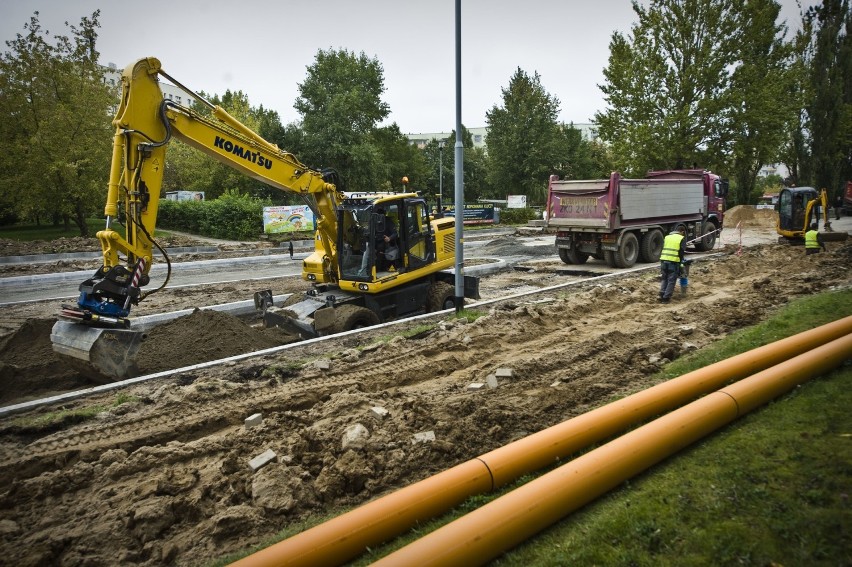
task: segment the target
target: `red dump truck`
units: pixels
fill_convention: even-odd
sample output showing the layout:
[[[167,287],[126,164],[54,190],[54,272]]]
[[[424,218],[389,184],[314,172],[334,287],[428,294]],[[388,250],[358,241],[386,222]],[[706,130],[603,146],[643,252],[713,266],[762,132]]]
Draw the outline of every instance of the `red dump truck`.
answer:
[[[659,262],[665,235],[680,224],[687,228],[687,240],[696,249],[702,251],[712,249],[722,228],[728,182],[708,171],[698,169],[650,171],[644,179],[626,179],[614,171],[608,180],[560,180],[554,175],[549,178],[546,227],[556,230],[556,246],[563,262],[570,264],[584,264],[590,257],[607,262],[612,267],[625,268],[633,266],[637,261]]]

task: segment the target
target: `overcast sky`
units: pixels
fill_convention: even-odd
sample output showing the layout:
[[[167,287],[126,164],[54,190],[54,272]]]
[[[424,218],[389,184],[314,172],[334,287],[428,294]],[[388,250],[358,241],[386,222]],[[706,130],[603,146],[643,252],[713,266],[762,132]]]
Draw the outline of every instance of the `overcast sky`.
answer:
[[[406,1],[402,0],[226,0],[175,0],[168,2],[134,2],[95,0],[0,0],[0,36],[6,42],[21,33],[35,10],[43,27],[52,34],[70,34],[63,22],[77,25],[81,18],[101,9],[98,48],[103,64],[111,62],[122,68],[141,57],[157,56],[166,72],[192,90],[222,95],[227,89],[244,91],[252,105],[277,110],[284,124],[299,119],[293,105],[308,68],[315,62],[316,51],[342,48],[376,58],[383,65],[386,90],[383,97],[392,110],[387,123],[396,122],[404,133],[449,132],[455,127],[455,0]],[[588,123],[605,108],[599,88],[608,59],[611,34],[617,30],[627,35],[636,19],[629,0],[462,0],[462,123],[469,128],[485,126],[485,112],[502,103],[502,93],[518,66],[530,76],[538,72],[545,90],[560,100],[561,122]],[[791,29],[798,26],[799,10],[795,0],[782,0],[782,17]]]

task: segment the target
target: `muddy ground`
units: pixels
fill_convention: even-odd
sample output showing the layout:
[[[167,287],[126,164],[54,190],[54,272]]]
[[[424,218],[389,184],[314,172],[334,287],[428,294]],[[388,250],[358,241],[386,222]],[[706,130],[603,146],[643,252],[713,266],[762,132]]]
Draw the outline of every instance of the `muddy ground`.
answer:
[[[715,254],[693,264],[688,293],[665,305],[657,303],[658,277],[655,269],[492,303],[477,309],[485,314],[474,322],[442,318],[405,339],[400,333],[411,324],[292,347],[275,354],[177,374],[52,407],[48,406],[0,419],[0,557],[14,565],[198,565],[261,541],[310,514],[354,506],[581,413],[612,399],[651,385],[651,376],[664,364],[765,318],[784,303],[804,295],[852,285],[852,243],[830,243],[828,253],[805,257],[803,249],[775,243],[769,218],[741,219],[742,232],[728,230]],[[6,320],[26,321],[0,338],[0,405],[5,406],[42,393],[87,383],[53,358],[48,337],[55,305],[31,304],[0,308]],[[226,357],[236,344],[256,351],[283,338],[220,313],[198,312],[165,328],[152,358],[183,366],[186,360]],[[531,251],[526,271],[508,272],[482,282],[486,293],[537,288],[562,282],[551,251]],[[164,294],[150,310],[179,308],[204,297],[212,303],[237,300],[241,290],[209,290]],[[498,368],[511,368],[515,375],[495,388],[469,392],[468,384],[485,381]],[[277,460],[253,473],[248,462],[270,448]],[[84,420],[65,410],[98,407],[94,419]],[[247,430],[243,420],[258,412],[264,417],[261,425]],[[435,442],[414,443],[414,434],[434,431]],[[382,406],[390,412],[382,421],[371,415],[371,407]],[[351,442],[344,436],[360,423],[362,436]],[[493,250],[512,246],[507,236],[494,243]],[[273,283],[276,293],[293,282]]]

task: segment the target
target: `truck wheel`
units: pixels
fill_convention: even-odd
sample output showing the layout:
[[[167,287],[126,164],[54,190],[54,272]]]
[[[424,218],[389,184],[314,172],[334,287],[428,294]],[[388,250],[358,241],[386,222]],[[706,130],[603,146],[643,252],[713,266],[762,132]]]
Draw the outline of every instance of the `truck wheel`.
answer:
[[[561,260],[562,261],[567,264],[572,264],[572,262],[569,255],[569,250],[561,248],[559,249],[558,250],[559,256]]]
[[[578,251],[575,249],[567,250],[569,259],[570,259],[572,264],[585,264],[589,258],[589,254]]]
[[[617,266],[615,258],[615,252],[607,250],[603,252],[603,258],[606,263],[609,267],[616,268]]]
[[[334,333],[369,327],[379,323],[379,318],[377,314],[365,307],[352,304],[345,304],[335,308],[335,322],[333,328]]]
[[[621,268],[628,268],[633,266],[637,261],[639,254],[639,241],[633,232],[628,232],[623,235],[621,243],[618,250],[614,254],[616,267]]]
[[[659,261],[663,246],[664,236],[660,230],[650,230],[642,236],[640,248],[640,257],[643,262],[654,263]]]
[[[440,281],[436,281],[430,286],[427,298],[427,302],[426,306],[427,312],[435,312],[456,307],[454,296],[455,291],[454,286],[446,282]]]
[[[696,250],[701,251],[708,251],[713,249],[715,245],[717,233],[715,232],[717,227],[712,221],[707,221],[702,224],[701,234],[705,234],[706,236],[700,240],[696,241],[695,246]]]

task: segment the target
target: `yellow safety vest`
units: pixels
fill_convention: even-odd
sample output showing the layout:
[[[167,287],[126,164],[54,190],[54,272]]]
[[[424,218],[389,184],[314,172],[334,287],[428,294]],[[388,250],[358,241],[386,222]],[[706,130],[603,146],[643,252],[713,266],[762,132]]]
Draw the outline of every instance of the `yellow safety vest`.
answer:
[[[668,261],[678,263],[681,261],[680,254],[680,248],[681,242],[685,236],[677,232],[673,232],[665,237],[663,247],[660,258],[661,261]]]
[[[805,235],[805,247],[809,249],[818,249],[821,247],[818,240],[818,231],[812,230],[808,230]]]

